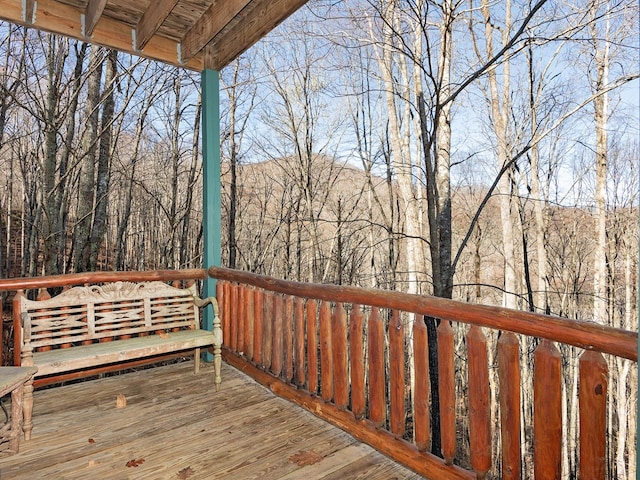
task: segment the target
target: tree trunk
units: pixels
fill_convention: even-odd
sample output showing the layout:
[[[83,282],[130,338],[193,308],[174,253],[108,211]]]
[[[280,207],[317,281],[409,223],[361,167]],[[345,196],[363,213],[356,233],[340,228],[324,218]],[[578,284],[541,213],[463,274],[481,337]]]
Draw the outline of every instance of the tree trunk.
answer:
[[[47,275],[54,275],[59,273],[58,264],[57,248],[58,244],[57,235],[61,233],[55,230],[61,213],[57,208],[56,199],[56,193],[58,174],[58,166],[57,157],[58,153],[57,136],[59,125],[57,118],[57,110],[60,99],[60,83],[63,71],[66,54],[62,45],[55,37],[50,35],[47,56],[47,93],[44,116],[44,155],[42,197],[41,205],[44,210],[42,233],[44,241],[44,270]]]
[[[190,218],[192,209],[194,192],[199,171],[200,171],[198,159],[200,122],[201,112],[202,107],[201,102],[201,96],[199,96],[196,108],[196,115],[194,120],[191,164],[189,173],[184,212],[182,224],[182,233],[180,245],[180,264],[181,268],[185,268],[188,261],[188,253],[195,251],[189,246],[188,239],[191,225]],[[228,268],[236,268],[230,266]]]
[[[548,281],[547,264],[546,219],[545,215],[547,204],[546,198],[542,192],[539,173],[539,154],[538,143],[532,146],[529,156],[531,167],[531,196],[533,200],[533,206],[535,222],[534,223],[534,232],[536,248],[536,255],[538,266],[536,277],[535,309],[544,313],[548,313]],[[529,77],[529,87],[531,118],[531,126],[533,133],[538,129],[537,109],[537,104],[534,93],[534,88],[533,50],[530,46],[528,55]]]
[[[112,152],[112,138],[115,103],[114,92],[117,79],[117,50],[110,50],[107,54],[107,67],[105,75],[105,92],[103,96],[103,105],[99,143],[98,164],[96,180],[95,209],[90,241],[90,252],[89,265],[90,271],[97,271],[100,251],[104,241],[108,222],[107,211],[110,177],[110,167]]]
[[[58,271],[63,274],[67,271],[70,260],[66,255],[68,238],[67,231],[69,219],[69,199],[70,193],[68,188],[70,171],[69,164],[73,151],[74,141],[76,134],[76,115],[80,93],[83,85],[84,65],[88,44],[83,42],[78,50],[78,43],[75,44],[76,56],[76,62],[73,75],[73,90],[66,118],[67,119],[65,140],[62,149],[58,170],[59,183],[55,195],[55,211],[59,212],[55,233],[57,240]]]
[[[93,217],[95,196],[95,168],[97,148],[97,138],[99,114],[100,91],[103,62],[103,48],[93,45],[90,47],[89,66],[89,74],[87,96],[85,111],[86,120],[82,140],[82,152],[83,158],[81,167],[77,216],[74,237],[75,272],[88,271],[90,263],[90,240]]]
[[[594,20],[591,24],[592,41],[595,47],[594,60],[596,67],[596,75],[594,87],[594,94],[602,93],[593,100],[595,128],[595,171],[596,177],[595,210],[594,215],[595,219],[596,241],[594,253],[594,307],[593,311],[594,321],[604,324],[608,324],[607,263],[607,239],[606,230],[607,214],[606,203],[607,195],[608,119],[608,93],[602,92],[608,85],[609,59],[609,17],[606,15],[605,40],[603,46],[599,42],[599,34],[595,18],[596,12],[593,6]]]
[[[511,168],[507,173],[500,177],[497,189],[500,205],[500,217],[502,228],[502,239],[504,262],[504,277],[503,306],[507,308],[517,308],[517,276],[512,205],[512,181]],[[497,165],[499,170],[507,165],[510,159],[508,123],[507,118],[511,109],[510,96],[510,62],[508,58],[502,62],[502,87],[500,92],[496,70],[492,69],[488,72],[489,90],[489,100],[492,118],[492,123],[497,143]],[[482,9],[485,25],[486,52],[487,58],[492,58],[494,54],[493,43],[494,29],[488,0],[482,0]],[[510,0],[504,5],[505,11],[505,18],[501,36],[503,45],[508,42],[511,26],[511,4]]]

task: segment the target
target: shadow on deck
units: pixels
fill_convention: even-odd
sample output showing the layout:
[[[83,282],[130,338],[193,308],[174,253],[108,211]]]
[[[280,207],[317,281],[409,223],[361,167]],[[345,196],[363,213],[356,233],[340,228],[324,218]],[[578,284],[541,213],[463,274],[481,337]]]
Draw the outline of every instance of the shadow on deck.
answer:
[[[223,364],[223,383],[220,393],[213,390],[213,368],[206,364],[199,375],[194,375],[192,362],[185,362],[102,379],[38,391],[34,395],[34,427],[32,441],[21,441],[19,454],[0,457],[0,479],[143,479],[330,479],[417,479],[421,478],[340,430],[272,393],[230,366]],[[298,465],[294,457],[302,452],[313,452],[318,463]],[[126,408],[115,408],[118,393],[127,396]]]

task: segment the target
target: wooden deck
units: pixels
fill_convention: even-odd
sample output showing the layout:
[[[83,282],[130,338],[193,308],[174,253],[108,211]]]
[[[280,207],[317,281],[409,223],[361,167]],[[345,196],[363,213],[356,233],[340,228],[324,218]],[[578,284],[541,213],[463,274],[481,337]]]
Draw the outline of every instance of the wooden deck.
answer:
[[[273,394],[230,366],[223,364],[221,392],[214,392],[213,367],[205,364],[199,376],[193,375],[193,363],[186,362],[87,382],[36,391],[34,397],[34,423],[33,436],[30,442],[21,441],[19,454],[11,456],[0,454],[0,479],[167,479],[331,479],[348,480],[353,479],[382,480],[423,478],[400,466],[347,434]],[[316,463],[302,466],[296,463],[296,457],[315,457]],[[116,408],[116,397],[119,393],[127,396],[126,408]]]

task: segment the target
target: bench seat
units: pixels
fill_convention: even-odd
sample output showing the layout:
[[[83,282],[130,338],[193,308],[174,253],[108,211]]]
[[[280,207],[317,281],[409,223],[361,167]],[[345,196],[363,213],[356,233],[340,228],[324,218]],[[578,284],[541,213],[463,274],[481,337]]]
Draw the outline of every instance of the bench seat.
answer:
[[[190,350],[213,345],[214,341],[213,333],[206,330],[183,330],[181,331],[113,341],[33,353],[33,363],[39,368],[36,377],[47,376],[69,371],[115,363],[170,353],[185,350]]]

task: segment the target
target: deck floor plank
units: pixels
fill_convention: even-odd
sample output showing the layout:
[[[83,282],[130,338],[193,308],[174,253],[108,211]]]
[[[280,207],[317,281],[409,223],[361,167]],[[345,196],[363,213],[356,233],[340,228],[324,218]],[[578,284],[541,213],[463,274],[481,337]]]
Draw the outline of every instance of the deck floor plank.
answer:
[[[223,364],[223,384],[220,392],[214,392],[213,368],[205,363],[199,375],[193,375],[193,363],[187,362],[37,391],[34,395],[34,427],[32,441],[21,441],[19,455],[0,456],[0,479],[32,480],[37,479],[177,479],[182,471],[184,478],[233,480],[258,479],[344,480],[353,479],[417,479],[421,477],[405,469],[347,434],[273,394],[233,368]],[[291,458],[301,452],[314,452],[321,460],[311,465],[299,465]],[[115,408],[115,397],[124,394],[128,402],[125,408]],[[136,467],[126,465],[131,460],[145,460]]]

